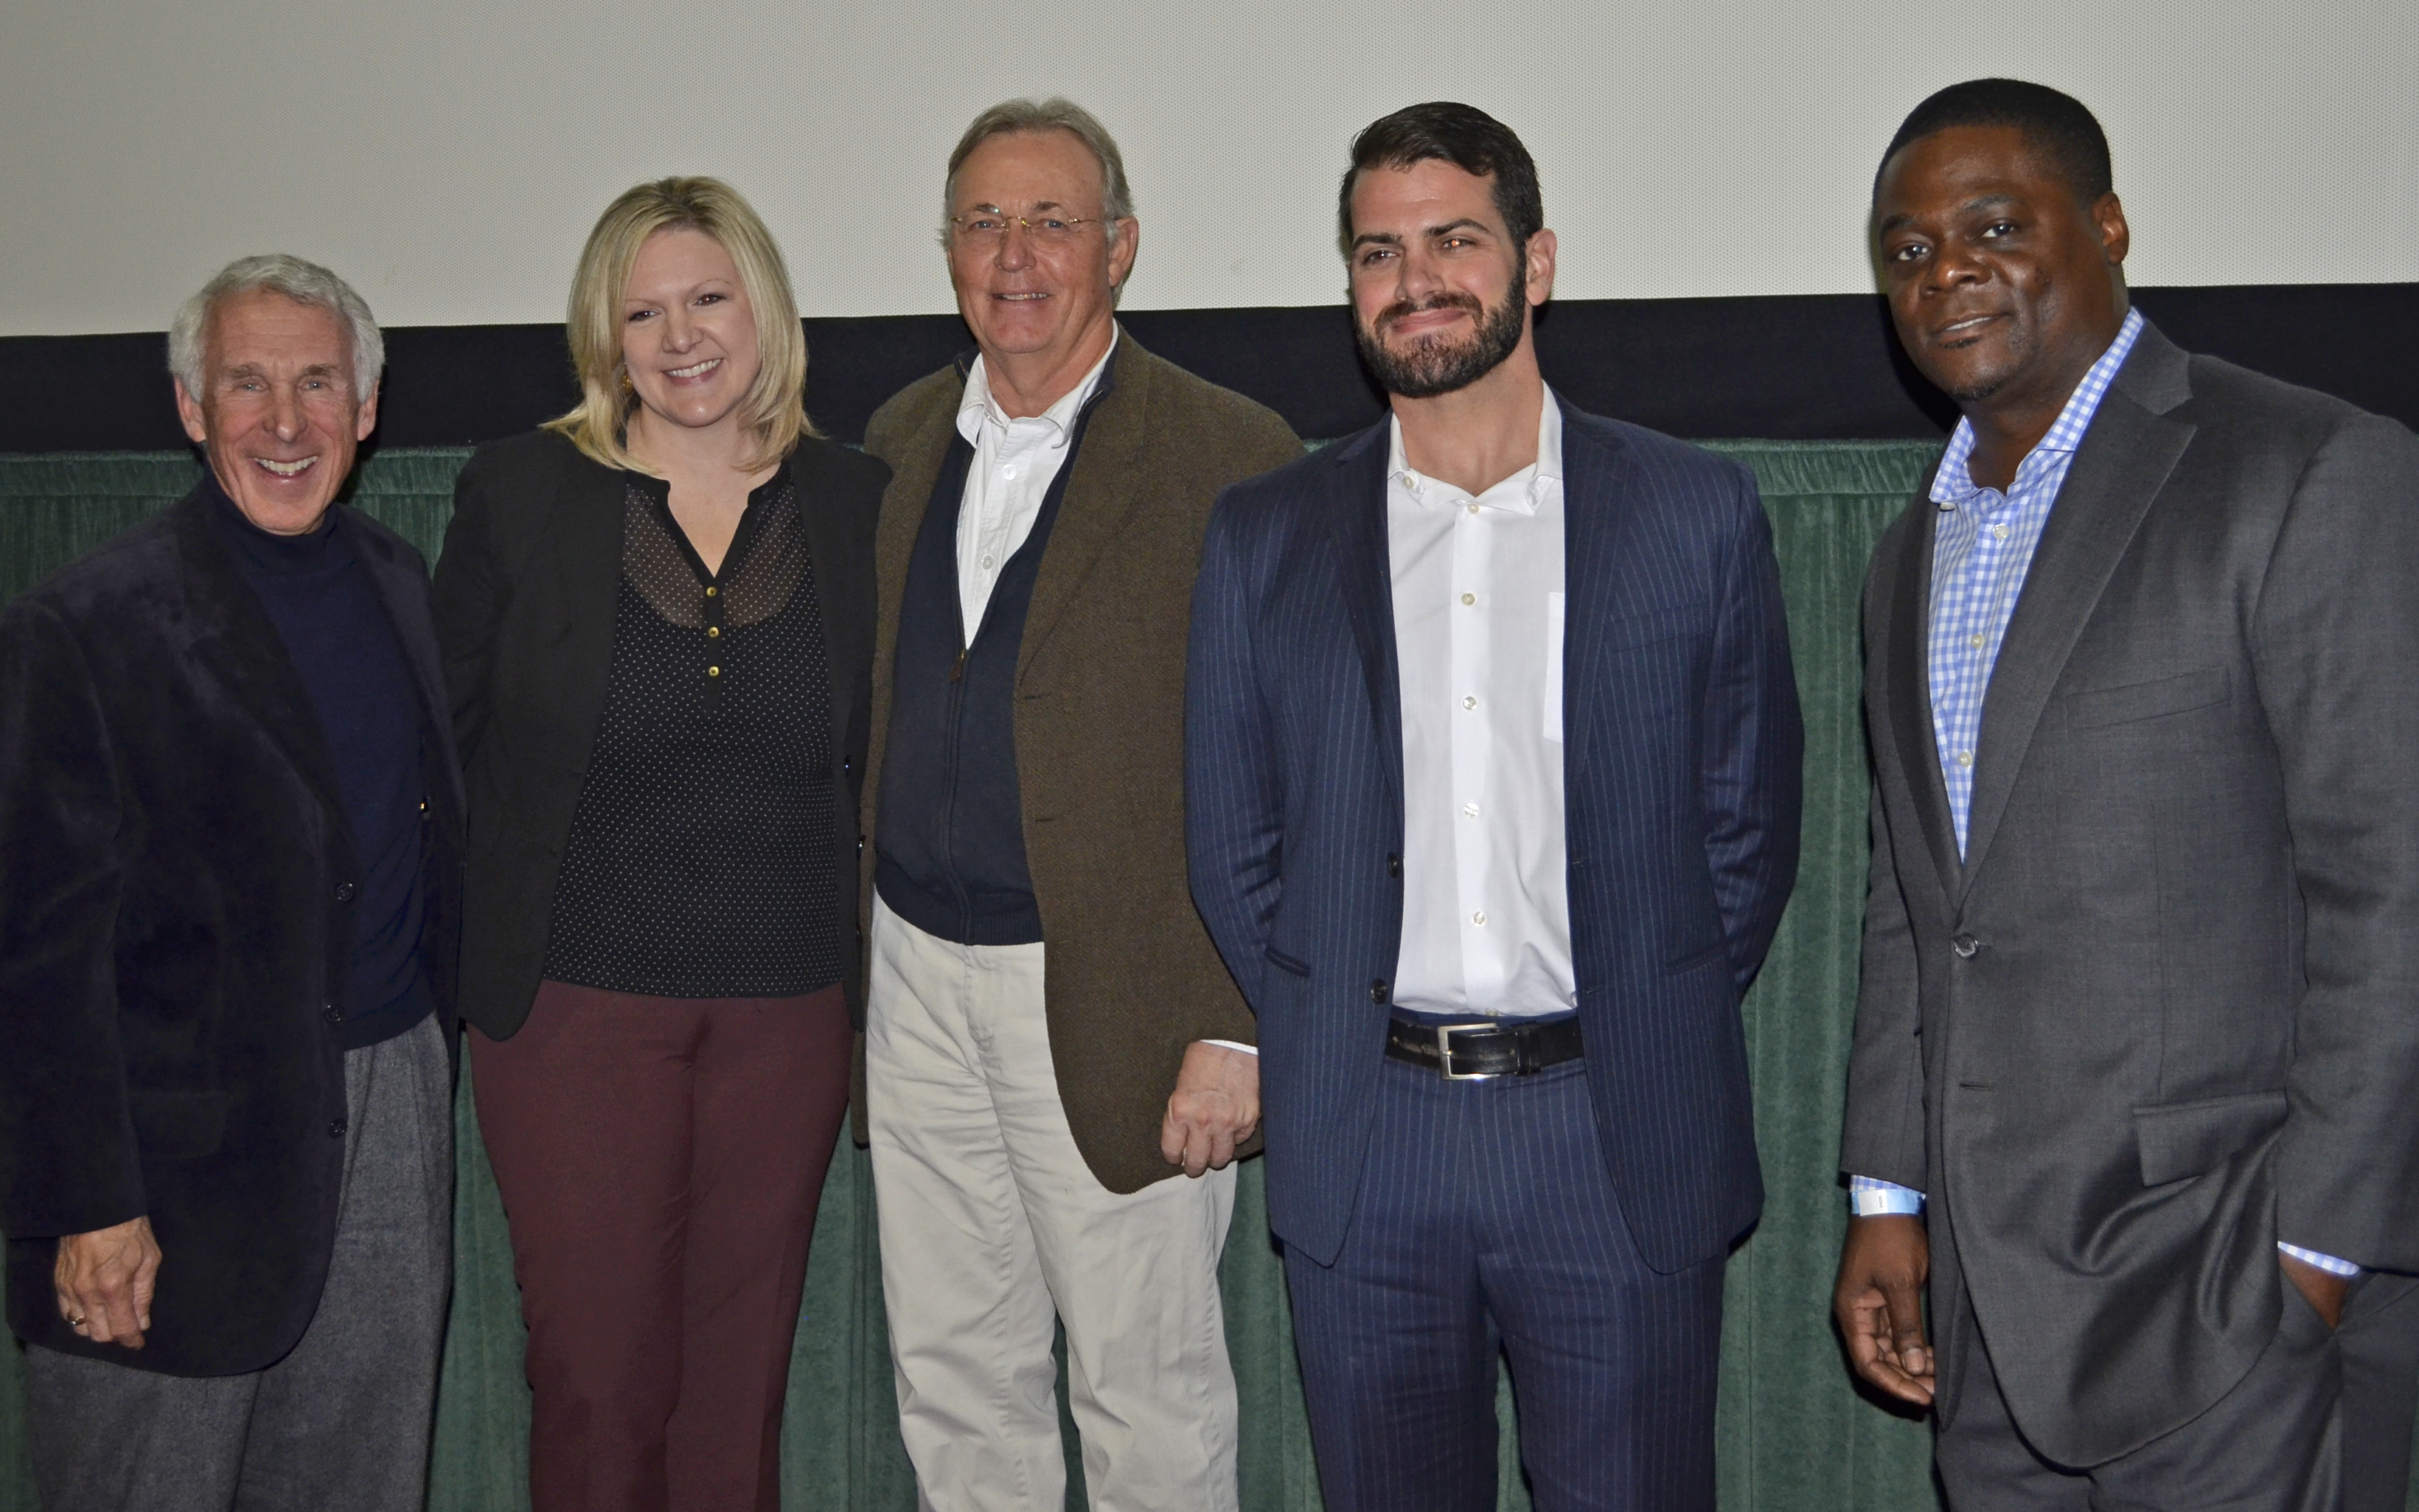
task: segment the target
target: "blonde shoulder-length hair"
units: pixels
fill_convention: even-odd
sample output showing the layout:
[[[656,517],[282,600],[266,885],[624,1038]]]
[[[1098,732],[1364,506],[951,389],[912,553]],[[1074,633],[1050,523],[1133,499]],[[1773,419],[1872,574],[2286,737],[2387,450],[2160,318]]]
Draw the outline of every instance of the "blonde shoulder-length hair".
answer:
[[[545,425],[568,437],[582,453],[610,468],[647,471],[626,448],[626,426],[639,399],[625,383],[622,349],[623,301],[635,258],[649,237],[663,229],[695,229],[712,238],[731,255],[753,313],[762,365],[740,408],[740,422],[756,444],[741,465],[753,471],[784,458],[802,437],[816,435],[803,407],[808,351],[782,254],[759,216],[733,188],[711,177],[674,177],[634,186],[609,204],[587,239],[571,289],[565,335],[583,396],[577,408]]]

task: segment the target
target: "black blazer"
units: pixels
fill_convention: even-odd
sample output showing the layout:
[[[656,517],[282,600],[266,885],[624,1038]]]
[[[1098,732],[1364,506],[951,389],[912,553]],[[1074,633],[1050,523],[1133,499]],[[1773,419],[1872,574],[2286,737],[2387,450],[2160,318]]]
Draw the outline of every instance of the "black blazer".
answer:
[[[1596,1132],[1632,1233],[1647,1264],[1667,1273],[1719,1256],[1759,1215],[1762,1198],[1740,1008],[1793,887],[1798,857],[1802,731],[1770,529],[1747,470],[1667,437],[1563,407],[1567,585],[1564,712],[1568,904]],[[1386,534],[1385,423],[1317,455],[1225,491],[1212,517],[1194,600],[1187,719],[1187,817],[1192,888],[1213,938],[1257,1015],[1271,1227],[1287,1244],[1326,1264],[1340,1251],[1361,1187],[1403,925],[1403,742]]]
[[[560,434],[541,430],[482,447],[462,471],[435,586],[436,617],[470,800],[460,1013],[492,1039],[510,1038],[527,1019],[546,957],[558,874],[607,699],[622,562],[625,474],[588,458]],[[888,469],[874,459],[807,438],[784,463],[799,501],[822,613],[830,675],[842,979],[858,1023],[858,798],[868,738],[873,616],[872,535]]]
[[[295,1346],[316,1310],[336,1227],[347,1107],[342,1048],[328,1013],[344,1011],[352,923],[338,893],[356,865],[332,762],[302,683],[275,627],[221,539],[207,489],[73,563],[0,612],[0,1220],[9,1238],[7,1288],[10,1327],[43,1347],[175,1375],[220,1375],[265,1368]],[[411,666],[422,702],[428,802],[424,846],[428,964],[441,1014],[452,1011],[463,813],[422,557],[380,524],[338,506]],[[146,1348],[138,1352],[80,1340],[59,1317],[51,1285],[57,1236],[103,1228],[147,1214],[163,1255]]]

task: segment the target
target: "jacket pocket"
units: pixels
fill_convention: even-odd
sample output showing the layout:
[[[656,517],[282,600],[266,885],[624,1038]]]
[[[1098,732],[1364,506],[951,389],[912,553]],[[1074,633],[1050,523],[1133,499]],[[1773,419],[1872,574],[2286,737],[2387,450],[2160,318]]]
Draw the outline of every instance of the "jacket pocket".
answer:
[[[2279,1090],[2134,1108],[2142,1185],[2154,1186],[2200,1175],[2283,1126],[2289,1107],[2286,1092]]]
[[[1306,978],[1311,975],[1311,967],[1306,964],[1271,947],[1266,947],[1264,950],[1264,959],[1270,964],[1297,976]]]
[[[2220,666],[2147,682],[2070,694],[2066,700],[2069,727],[2076,729],[2098,728],[2180,713],[2226,702],[2230,694],[2227,671]]]
[[[139,1149],[144,1156],[171,1159],[192,1159],[214,1153],[223,1141],[229,1100],[225,1092],[133,1092],[129,1095],[129,1111]]]

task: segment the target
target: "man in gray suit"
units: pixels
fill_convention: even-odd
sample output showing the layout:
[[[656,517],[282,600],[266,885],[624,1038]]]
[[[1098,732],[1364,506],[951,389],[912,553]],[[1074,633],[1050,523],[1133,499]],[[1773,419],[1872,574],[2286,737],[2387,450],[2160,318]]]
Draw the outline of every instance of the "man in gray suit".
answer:
[[[2129,240],[2100,128],[2079,102],[2037,85],[1988,79],[1942,90],[1903,125],[1878,174],[1872,225],[1899,336],[1916,365],[1964,410],[1934,478],[1878,547],[1866,592],[1867,714],[1876,772],[1872,876],[1843,1147],[1854,1203],[1834,1305],[1857,1372],[1876,1388],[1935,1411],[1940,1477],[1958,1508],[2402,1506],[2411,1421],[2419,1233],[2419,443],[2397,424],[2178,348],[2129,309],[2121,270]]]

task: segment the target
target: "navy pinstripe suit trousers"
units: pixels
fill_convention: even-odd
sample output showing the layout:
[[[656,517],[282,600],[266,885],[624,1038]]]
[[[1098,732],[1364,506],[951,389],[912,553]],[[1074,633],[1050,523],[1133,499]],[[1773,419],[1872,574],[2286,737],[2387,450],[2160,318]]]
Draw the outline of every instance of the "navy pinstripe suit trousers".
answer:
[[[1714,1506],[1713,1439],[1723,1262],[1718,1258],[1666,1276],[1644,1264],[1626,1227],[1601,1149],[1581,1060],[1525,1077],[1450,1083],[1432,1072],[1391,1060],[1383,1066],[1359,1201],[1335,1265],[1325,1268],[1288,1248],[1286,1266],[1321,1487],[1329,1512],[1490,1512],[1496,1504],[1497,1429],[1494,1410],[1499,1350],[1509,1358],[1524,1467],[1538,1512],[1680,1512]]]

